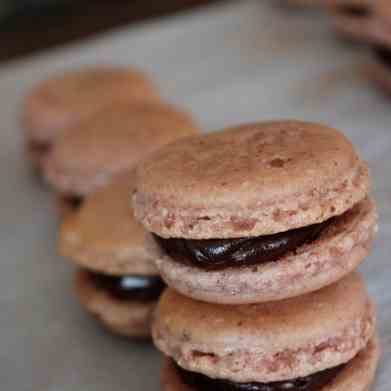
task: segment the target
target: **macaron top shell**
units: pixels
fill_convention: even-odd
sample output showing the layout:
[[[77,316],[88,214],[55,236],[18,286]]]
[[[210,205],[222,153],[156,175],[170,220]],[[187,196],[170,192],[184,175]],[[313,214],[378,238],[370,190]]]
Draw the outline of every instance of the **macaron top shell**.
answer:
[[[202,373],[210,377],[226,379],[238,382],[269,382],[290,379],[304,376],[345,363],[355,356],[367,343],[374,331],[374,309],[368,297],[363,282],[357,273],[351,275],[331,286],[316,292],[299,297],[278,302],[238,306],[216,305],[192,300],[181,295],[170,289],[163,293],[157,311],[153,328],[154,341],[158,348],[188,370]]]
[[[112,176],[133,168],[139,161],[158,148],[179,138],[195,134],[199,132],[190,115],[177,109],[170,105],[159,103],[139,104],[124,103],[113,105],[101,111],[93,117],[74,128],[70,129],[57,138],[46,158],[43,169],[45,177],[59,192],[85,195],[108,182]]]
[[[391,4],[389,0],[375,0],[374,3],[374,8],[375,16],[388,27],[391,28]],[[387,31],[389,32],[389,36],[391,36],[391,31]],[[391,45],[391,37],[390,39],[390,47]]]
[[[29,137],[35,141],[46,142],[51,142],[59,132],[78,123],[83,119],[87,118],[109,104],[124,101],[158,101],[159,99],[156,89],[150,80],[142,73],[135,69],[124,67],[95,66],[67,72],[52,77],[36,86],[24,100],[23,122]]]
[[[60,254],[70,259],[79,266],[97,272],[115,275],[157,275],[153,260],[145,249],[144,242],[145,233],[142,226],[135,220],[129,200],[131,191],[134,186],[134,173],[130,172],[120,176],[111,184],[105,186],[87,197],[78,211],[67,215],[60,227],[59,240],[58,244]]]
[[[317,223],[343,213],[365,197],[369,189],[368,167],[356,154],[351,143],[338,131],[318,124],[295,121],[271,121],[245,125],[215,133],[181,140],[159,151],[139,166],[137,173],[137,187],[135,195],[135,213],[146,229],[163,237],[178,237],[200,239],[267,235]]]

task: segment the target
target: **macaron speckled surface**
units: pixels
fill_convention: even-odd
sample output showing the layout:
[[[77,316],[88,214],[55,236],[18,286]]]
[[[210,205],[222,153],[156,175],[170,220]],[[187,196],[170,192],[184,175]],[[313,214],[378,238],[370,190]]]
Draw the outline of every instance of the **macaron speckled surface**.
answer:
[[[84,196],[111,181],[113,177],[131,169],[142,159],[160,147],[177,139],[198,133],[198,129],[190,115],[170,105],[161,103],[119,103],[111,106],[101,111],[96,115],[64,133],[56,139],[45,160],[43,167],[43,175],[56,191],[68,196]]]
[[[144,244],[144,229],[134,218],[132,209],[129,204],[130,193],[134,185],[134,173],[130,172],[121,175],[111,184],[104,187],[86,198],[79,210],[68,214],[60,226],[58,245],[60,254],[69,259],[80,268],[75,275],[75,283],[76,293],[82,305],[112,331],[123,335],[137,337],[146,337],[150,335],[150,324],[157,299],[164,286],[153,263],[153,258],[146,252]]]
[[[210,383],[213,391],[237,390],[265,391],[275,391],[294,390],[296,385],[298,390],[335,391],[368,391],[372,385],[379,357],[379,343],[376,337],[370,341],[365,349],[364,349],[331,380],[329,384],[320,388],[309,388],[311,385],[311,377],[303,378],[292,381],[258,384],[252,383],[241,386],[230,382],[219,382],[215,380]],[[200,388],[192,385],[186,384],[187,379],[182,379],[181,373],[171,359],[167,358],[161,372],[161,391],[196,391]],[[206,382],[211,381],[206,377],[202,377],[202,381]],[[196,380],[199,381],[198,374]]]
[[[321,125],[296,121],[273,121],[262,123],[245,125],[212,134],[179,141],[163,149],[139,166],[137,172],[137,186],[134,198],[135,215],[151,233],[149,247],[157,259],[157,266],[168,285],[195,299],[228,304],[238,304],[278,300],[303,294],[333,283],[356,268],[369,252],[376,227],[377,214],[373,201],[368,197],[369,179],[366,164],[359,158],[350,142],[338,131]]]
[[[140,224],[133,218],[133,211],[129,202],[134,184],[134,175],[132,171],[121,175],[114,180],[112,184],[106,185],[86,198],[79,210],[65,218],[60,227],[58,242],[58,250],[61,255],[70,259],[79,266],[114,275],[121,275],[129,273],[144,275],[156,275],[157,271],[152,258],[145,249],[144,242],[145,232]]]
[[[375,312],[360,276],[353,273],[335,284],[312,293],[295,298],[272,303],[231,306],[218,305],[196,301],[185,297],[170,289],[164,293],[158,306],[153,327],[153,339],[158,348],[186,371],[198,373],[213,379],[227,380],[236,383],[267,383],[285,381],[308,376],[352,362],[359,352],[364,352],[375,335]],[[373,376],[378,355],[377,347],[371,355],[371,363],[367,385]]]
[[[27,142],[27,149],[30,157],[35,164],[40,166],[56,137],[63,131],[72,127],[95,114],[106,106],[118,102],[158,101],[159,99],[157,91],[151,81],[141,72],[131,68],[107,66],[91,66],[82,69],[70,71],[55,75],[35,86],[23,101],[22,123],[26,133]]]
[[[230,238],[272,234],[318,223],[341,214],[366,197],[369,187],[367,166],[356,154],[351,143],[337,130],[321,125],[299,121],[270,121],[239,126],[210,134],[178,141],[163,149],[139,166],[137,173],[137,187],[134,200],[136,215],[148,230],[166,238],[179,237],[191,239]]]

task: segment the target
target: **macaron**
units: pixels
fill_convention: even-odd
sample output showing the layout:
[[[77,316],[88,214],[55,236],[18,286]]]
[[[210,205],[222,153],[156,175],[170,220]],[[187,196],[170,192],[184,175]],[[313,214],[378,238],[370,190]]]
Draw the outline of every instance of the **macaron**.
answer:
[[[71,260],[78,268],[75,275],[75,286],[77,295],[82,305],[112,331],[122,335],[136,337],[149,337],[152,316],[157,300],[165,286],[158,274],[152,258],[145,249],[143,228],[133,217],[133,211],[129,204],[129,191],[134,185],[134,175],[131,171],[116,178],[113,183],[104,187],[86,198],[79,210],[66,216],[60,227],[58,246],[61,255]]]
[[[387,0],[374,0],[374,9],[375,15],[384,26],[385,27],[389,29],[391,28],[391,3]]]
[[[164,103],[115,103],[102,110],[97,114],[57,137],[46,157],[43,166],[43,175],[59,196],[62,205],[77,206],[83,201],[83,197],[100,187],[110,182],[114,176],[132,169],[139,161],[158,148],[179,138],[195,134],[200,131],[189,114]]]
[[[36,85],[26,97],[23,102],[22,123],[26,133],[26,149],[33,163],[39,168],[51,147],[52,143],[59,134],[68,128],[72,127],[101,110],[102,108],[115,102],[158,101],[159,97],[154,85],[144,74],[130,67],[102,66],[92,66],[55,75]]]
[[[382,43],[377,44],[372,46],[373,60],[374,60],[368,69],[368,74],[371,79],[384,91],[389,94],[391,94],[391,39],[390,41],[390,45],[388,46]]]
[[[391,4],[389,1],[377,0],[374,5],[374,10],[377,24],[371,48],[374,60],[369,69],[369,75],[379,86],[383,90],[388,93],[391,93]]]
[[[237,306],[219,305],[192,300],[170,289],[164,292],[158,305],[153,324],[153,338],[156,345],[168,358],[162,372],[162,391],[229,390],[276,391],[289,390],[312,391],[367,391],[373,379],[379,356],[379,349],[375,333],[375,311],[359,275],[353,273],[333,285],[303,296],[272,303],[253,304]]]
[[[336,32],[340,35],[344,37],[362,42],[373,40],[374,29],[376,28],[376,20],[373,11],[373,0],[328,0],[324,3],[329,9],[331,14],[333,26]]]
[[[376,0],[372,1],[368,0],[348,0],[358,4],[351,10],[352,16],[350,24],[347,19],[339,18],[338,6],[332,5],[331,6],[337,16],[334,20],[336,21],[336,26],[339,31],[352,38],[364,41],[372,46],[376,49],[383,46],[388,47],[391,45],[391,3],[387,0]],[[357,14],[356,23],[353,22],[354,12]],[[335,0],[330,0],[332,4]],[[359,19],[361,14],[361,20]]]
[[[201,136],[180,140],[162,149],[138,166],[134,199],[135,215],[150,234],[148,246],[157,259],[156,263],[163,278],[169,286],[192,298],[214,303],[239,304],[273,301],[296,296],[319,289],[336,281],[355,269],[369,252],[376,227],[377,215],[373,201],[368,197],[370,185],[367,166],[356,153],[351,143],[339,131],[319,124],[288,120],[248,124]]]

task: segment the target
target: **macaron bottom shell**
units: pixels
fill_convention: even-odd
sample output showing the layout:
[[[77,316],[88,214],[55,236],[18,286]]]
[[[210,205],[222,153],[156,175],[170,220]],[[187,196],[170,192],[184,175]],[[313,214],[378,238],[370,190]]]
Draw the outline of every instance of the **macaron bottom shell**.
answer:
[[[148,301],[143,301],[121,300],[115,297],[108,292],[98,288],[92,281],[87,271],[81,269],[76,272],[74,283],[77,297],[82,305],[87,311],[101,322],[107,329],[116,334],[128,337],[139,338],[150,338],[152,317],[156,306],[156,300]]]
[[[365,348],[342,369],[331,383],[316,391],[369,391],[374,378],[380,354],[379,343],[375,335]],[[166,357],[161,373],[161,391],[199,391],[195,388],[184,384],[172,360]]]
[[[172,259],[165,254],[151,237],[149,241],[150,251],[155,253],[157,267],[166,283],[184,295],[202,301],[223,304],[242,304],[273,301],[294,297],[320,289],[337,281],[354,270],[359,265],[370,250],[376,226],[377,215],[375,205],[369,198],[358,204],[342,216],[337,217],[331,225],[313,242],[303,245],[294,252],[288,253],[276,261],[265,264],[211,271],[205,270],[192,266],[182,264]]]

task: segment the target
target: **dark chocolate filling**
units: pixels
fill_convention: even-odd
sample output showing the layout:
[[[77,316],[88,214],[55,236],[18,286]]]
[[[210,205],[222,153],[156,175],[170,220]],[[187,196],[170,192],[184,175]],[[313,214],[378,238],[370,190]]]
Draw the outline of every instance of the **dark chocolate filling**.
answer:
[[[134,275],[124,276],[111,276],[98,273],[89,272],[90,278],[97,288],[110,293],[115,298],[120,300],[143,301],[152,301],[157,300],[165,287],[165,284],[159,276],[138,276]]]
[[[380,62],[388,67],[390,67],[391,69],[391,49],[389,49],[383,46],[375,46],[373,50],[374,50],[375,55]]]
[[[30,151],[36,155],[42,156],[46,155],[49,151],[51,147],[51,144],[48,142],[43,142],[29,140],[28,147]]]
[[[330,219],[325,222],[284,232],[271,235],[230,239],[217,239],[195,240],[175,238],[167,239],[154,235],[156,241],[162,250],[174,260],[180,263],[197,267],[208,270],[214,270],[223,269],[229,267],[235,267],[255,265],[277,261],[280,257],[289,252],[295,250],[302,245],[315,240],[319,235],[330,223],[332,219]]]
[[[64,196],[63,199],[68,206],[74,211],[75,211],[80,208],[84,200],[84,197],[80,196],[72,195],[66,195],[68,196]]]
[[[175,364],[177,370],[183,383],[191,387],[195,390],[206,391],[320,391],[323,387],[332,382],[345,366],[343,365],[325,370],[308,376],[285,381],[265,383],[259,383],[255,382],[249,383],[237,383],[227,380],[217,379],[213,379],[201,374],[184,370]]]
[[[346,6],[342,6],[338,7],[337,11],[340,13],[349,17],[360,18],[364,18],[369,17],[371,12],[370,11],[369,7],[362,6],[356,5],[344,5]]]

